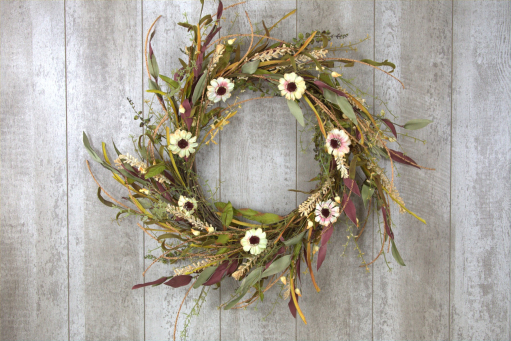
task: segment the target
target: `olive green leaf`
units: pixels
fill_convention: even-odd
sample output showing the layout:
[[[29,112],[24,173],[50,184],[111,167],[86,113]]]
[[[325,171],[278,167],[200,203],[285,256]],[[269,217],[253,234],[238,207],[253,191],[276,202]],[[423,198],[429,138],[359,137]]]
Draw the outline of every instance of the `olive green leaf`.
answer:
[[[165,164],[163,163],[159,163],[157,164],[152,166],[148,168],[147,169],[147,173],[145,174],[145,178],[148,179],[163,172],[165,169]]]
[[[200,275],[199,276],[196,282],[194,283],[193,288],[196,289],[208,280],[216,269],[217,269],[218,265],[216,266],[212,266],[204,269]]]
[[[194,90],[192,98],[192,103],[194,103],[199,99],[202,94],[203,91],[206,84],[207,74],[205,71],[202,76],[199,79]]]
[[[298,103],[292,100],[287,100],[287,103],[290,110],[292,114],[297,120],[299,124],[303,127],[304,125],[304,119],[302,111]]]
[[[425,119],[415,119],[409,121],[403,126],[405,129],[412,130],[417,130],[422,128],[433,122],[433,121]]]
[[[294,245],[298,243],[302,240],[303,236],[306,232],[307,231],[304,231],[294,237],[288,240],[283,242],[286,246]]]
[[[337,94],[327,89],[323,89],[324,97],[330,102],[337,105],[344,114],[356,125],[358,124],[356,117],[356,116],[351,105],[347,99],[345,97],[337,95]]]
[[[365,206],[367,206],[367,201],[368,203],[369,198],[371,198],[373,194],[375,189],[365,184],[364,184],[361,192],[362,198]]]
[[[395,259],[399,265],[400,264],[402,266],[406,266],[399,253],[396,246],[395,245],[394,241],[391,237],[392,249],[392,254]]]
[[[231,222],[233,218],[234,211],[231,203],[229,202],[223,207],[223,211],[221,217],[222,224],[226,227],[229,227]]]
[[[259,60],[254,60],[256,61],[249,62],[243,65],[241,72],[247,74],[251,74],[255,73],[258,67],[260,62]]]
[[[291,261],[291,255],[286,255],[273,262],[262,274],[262,278],[271,276],[285,270],[289,265]]]

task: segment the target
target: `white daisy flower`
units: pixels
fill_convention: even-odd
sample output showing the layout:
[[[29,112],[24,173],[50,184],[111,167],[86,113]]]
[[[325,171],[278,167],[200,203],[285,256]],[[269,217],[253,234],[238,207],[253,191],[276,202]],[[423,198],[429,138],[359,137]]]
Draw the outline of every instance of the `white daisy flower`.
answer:
[[[339,208],[336,203],[330,200],[326,200],[328,201],[318,203],[316,206],[315,215],[315,221],[324,226],[327,226],[336,222],[339,215]]]
[[[208,99],[216,103],[223,99],[224,103],[231,95],[231,91],[232,91],[234,87],[234,83],[227,79],[221,77],[211,80],[210,85],[206,88],[208,89],[207,93]]]
[[[181,209],[186,215],[190,215],[194,213],[197,207],[197,201],[193,198],[189,198],[182,196],[180,196],[178,203],[178,204]]]
[[[284,74],[284,77],[280,79],[278,87],[281,92],[281,96],[284,96],[286,99],[291,100],[300,99],[304,93],[306,88],[305,82],[303,78],[299,76],[294,73],[290,73],[288,74]]]
[[[254,255],[258,255],[266,248],[267,244],[266,233],[262,232],[261,228],[256,229],[252,229],[246,232],[245,236],[241,240],[240,242],[245,252],[249,252]]]
[[[340,157],[345,154],[349,153],[349,146],[351,142],[347,134],[344,130],[334,129],[328,133],[326,142],[325,146],[327,149],[328,153],[332,154],[336,157]]]
[[[173,154],[179,154],[180,157],[187,157],[191,154],[195,152],[195,148],[199,145],[196,142],[197,137],[195,135],[193,138],[191,133],[183,130],[177,129],[174,133],[170,135],[169,142],[169,147]]]

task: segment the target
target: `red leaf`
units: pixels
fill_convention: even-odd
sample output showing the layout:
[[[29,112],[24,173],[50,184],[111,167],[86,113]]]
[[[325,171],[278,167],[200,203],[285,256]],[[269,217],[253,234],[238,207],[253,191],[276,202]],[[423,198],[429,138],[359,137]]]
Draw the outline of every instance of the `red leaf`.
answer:
[[[344,207],[344,211],[345,213],[352,222],[357,225],[356,209],[354,203],[347,196],[345,192],[343,195],[343,199],[340,207]]]
[[[327,243],[331,237],[333,233],[333,225],[331,224],[326,227],[324,232],[322,236],[321,243],[322,246],[327,244]]]
[[[339,95],[347,98],[346,94],[345,94],[339,90],[332,87],[328,85],[321,81],[317,80],[313,82],[315,83],[314,84],[319,87],[322,92],[323,92],[323,88],[325,88]]]
[[[226,275],[227,276],[228,276],[235,272],[237,269],[239,265],[239,263],[236,259],[229,267],[227,270]]]
[[[221,281],[223,277],[223,276],[228,269],[229,262],[230,261],[226,260],[219,266],[211,276],[203,285],[205,286],[209,286],[217,283]]]
[[[420,168],[416,162],[412,159],[410,157],[406,156],[401,152],[396,151],[391,149],[389,149],[391,159],[399,163],[407,164],[417,168],[420,169]]]
[[[392,122],[390,120],[386,119],[382,119],[382,120],[392,132],[397,139],[397,134],[396,129]]]
[[[135,289],[152,285],[159,285],[166,281],[169,277],[161,277],[161,278],[152,282],[142,283],[144,284],[138,284],[132,287],[132,290]]]
[[[223,5],[222,1],[219,1],[219,5],[217,11],[217,23],[220,20],[223,12]]]
[[[214,36],[220,31],[221,27],[217,27],[219,28],[214,29],[210,32],[206,38],[205,43],[204,41],[204,46],[207,47],[211,41]]]
[[[188,275],[180,275],[174,277],[168,281],[163,284],[173,287],[174,288],[176,288],[181,287],[187,285],[191,282],[192,278],[192,276]]]
[[[182,104],[185,109],[185,114],[184,112],[181,116],[185,122],[188,128],[188,130],[190,130],[193,120],[190,116],[191,112],[191,104],[189,100],[187,99],[183,101]]]
[[[348,178],[344,178],[343,181],[346,187],[352,191],[354,193],[360,197],[361,195],[358,187],[356,183],[353,179]]]
[[[327,246],[328,245],[322,245],[319,250],[318,252],[317,269],[318,271],[321,266],[326,256]]]
[[[296,315],[297,311],[291,294],[290,296],[290,300],[288,306],[290,311],[294,318],[296,318]],[[296,297],[297,302],[298,302],[298,298],[299,296]]]
[[[387,212],[385,208],[383,207],[381,207],[384,220],[384,223],[385,229],[387,233],[391,239],[394,239],[394,237],[393,233],[390,228],[388,224],[387,216]]]

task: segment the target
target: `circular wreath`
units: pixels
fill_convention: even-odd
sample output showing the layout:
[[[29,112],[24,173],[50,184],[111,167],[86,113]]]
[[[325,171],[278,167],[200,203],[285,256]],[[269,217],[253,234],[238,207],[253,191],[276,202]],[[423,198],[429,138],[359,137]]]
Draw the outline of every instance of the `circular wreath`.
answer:
[[[172,273],[155,281],[135,285],[132,289],[163,284],[176,288],[191,284],[189,289],[216,285],[229,276],[241,282],[233,296],[221,306],[225,309],[246,307],[263,296],[264,292],[279,282],[289,300],[290,312],[296,317],[297,312],[306,324],[298,303],[301,293],[296,279],[301,267],[306,267],[316,290],[320,291],[314,276],[313,262],[316,257],[316,271],[321,267],[335,223],[342,214],[347,215],[351,239],[362,256],[357,241],[367,221],[359,223],[352,197],[361,196],[369,217],[372,209],[382,213],[383,221],[381,255],[387,242],[397,263],[404,265],[393,240],[390,201],[395,202],[401,210],[423,220],[407,209],[394,185],[394,161],[423,169],[409,157],[387,146],[387,142],[395,142],[398,137],[395,126],[382,112],[370,114],[364,100],[350,93],[351,83],[334,70],[335,64],[340,63],[346,67],[361,63],[390,75],[395,66],[389,62],[327,57],[329,43],[332,37],[329,31],[315,31],[286,42],[270,36],[272,29],[282,20],[292,15],[294,10],[268,29],[262,34],[255,34],[248,15],[251,34],[234,34],[212,40],[219,31],[223,7],[221,1],[216,15],[202,16],[197,25],[178,23],[191,33],[194,42],[184,50],[189,60],[171,77],[161,76],[151,42],[155,21],[146,36],[145,59],[149,80],[149,88],[161,106],[161,114],[151,107],[147,118],[133,108],[145,131],[135,142],[137,156],[122,153],[115,148],[118,157],[112,165],[103,143],[103,159],[92,148],[84,132],[84,143],[92,158],[111,171],[115,179],[126,188],[132,207],[115,199],[98,184],[98,196],[102,203],[119,210],[117,218],[126,215],[140,215],[142,222],[139,227],[159,244],[162,252],[158,257],[149,255],[153,262],[161,262],[173,264],[186,259],[187,264],[174,268]],[[303,127],[304,123],[302,108],[311,108],[315,118],[314,129],[315,158],[319,165],[318,184],[301,205],[285,216],[260,212],[247,208],[236,208],[229,202],[209,203],[199,184],[194,160],[198,150],[214,141],[215,135],[228,124],[240,105],[250,100],[264,100],[275,96],[286,100],[291,113]],[[231,98],[233,92],[247,89],[264,93],[259,97],[239,102]],[[428,124],[429,120],[411,120],[400,128],[418,129]],[[387,176],[379,161],[390,159],[391,177]],[[240,52],[244,36],[248,43],[245,53]],[[392,67],[390,71],[381,70],[380,66]],[[366,268],[373,262],[367,263],[362,259],[362,265]],[[254,293],[245,297],[252,288]],[[102,193],[112,200],[104,199]]]

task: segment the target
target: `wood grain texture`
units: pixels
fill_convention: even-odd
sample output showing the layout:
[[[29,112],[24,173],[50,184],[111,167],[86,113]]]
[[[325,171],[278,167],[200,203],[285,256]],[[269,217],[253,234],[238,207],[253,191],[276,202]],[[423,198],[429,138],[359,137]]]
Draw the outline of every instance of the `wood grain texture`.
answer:
[[[372,274],[359,267],[361,262],[352,240],[348,240],[347,222],[344,215],[335,226],[335,231],[328,246],[327,256],[320,270],[315,273],[316,280],[321,291],[317,294],[308,274],[302,274],[303,285],[302,292],[303,296],[300,305],[308,321],[308,326],[299,321],[297,340],[356,339],[361,340],[370,339],[372,334]],[[298,33],[304,33],[319,30],[329,30],[333,35],[349,33],[348,39],[333,38],[331,42],[337,47],[341,44],[356,43],[372,34],[374,30],[373,24],[374,6],[373,1],[355,1],[329,2],[328,6],[322,1],[298,1]],[[354,83],[368,95],[359,95],[372,104],[373,82],[373,69],[358,65],[352,68],[336,68],[335,71],[342,74],[345,79],[355,78]],[[298,189],[308,190],[313,188],[317,182],[310,183],[306,182],[318,175],[319,168],[314,158],[313,145],[306,152],[298,154]],[[374,42],[370,40],[356,46],[358,51],[344,52],[336,52],[337,56],[360,59],[366,58],[373,59]],[[363,235],[359,240],[359,246],[366,253],[364,257],[368,263],[372,260],[372,239],[373,232],[372,219],[370,219]],[[359,220],[363,222],[367,211],[355,198]],[[302,134],[303,148],[310,140],[313,134],[309,131]],[[298,203],[303,202],[308,196],[298,193]],[[310,118],[313,124],[317,124],[311,112]],[[349,242],[345,254],[341,257],[345,249],[345,242]],[[300,151],[300,138],[297,142]],[[307,15],[313,11],[315,15]]]
[[[435,121],[424,129],[410,132],[410,134],[428,142],[423,144],[399,134],[398,140],[402,149],[419,164],[436,170],[429,171],[401,165],[397,167],[400,176],[395,178],[396,186],[408,208],[427,221],[426,226],[410,215],[399,213],[396,204],[392,212],[396,245],[407,266],[402,268],[394,260],[390,252],[386,256],[393,269],[390,273],[383,259],[374,265],[373,300],[373,338],[378,339],[449,339],[449,274],[450,190],[451,59],[452,1],[420,1],[394,2],[376,2],[375,17],[376,60],[388,59],[399,65],[394,75],[404,82],[406,89],[402,89],[397,82],[384,74],[377,72],[375,76],[375,96],[388,102],[388,106],[397,117],[395,121],[400,124],[416,118],[425,118]],[[374,239],[375,251],[381,248],[381,235],[375,231]],[[376,102],[378,112],[383,107]],[[405,134],[406,130],[400,128],[399,132]],[[388,118],[393,119],[386,109]]]
[[[158,16],[162,15],[155,27],[156,33],[152,41],[152,45],[159,67],[161,74],[173,77],[174,71],[182,66],[177,59],[187,60],[187,56],[176,52],[176,46],[184,47],[190,44],[190,36],[186,29],[176,24],[185,20],[185,12],[190,23],[198,22],[201,5],[199,1],[144,1],[143,5],[144,21],[144,37],[151,24]],[[169,340],[173,337],[175,318],[188,287],[174,289],[163,285],[155,288],[149,287],[145,289],[145,321],[146,331],[145,336],[147,340]],[[199,316],[194,316],[188,325],[187,316],[195,305],[201,289],[192,289],[184,303],[180,314],[176,336],[179,340],[186,322],[188,340],[220,340],[220,313],[216,308],[220,303],[220,290],[210,290],[205,303],[201,307]],[[210,144],[199,151],[197,158],[197,167],[203,190],[209,198],[208,189],[214,192],[219,185],[219,145]],[[148,280],[156,279],[173,273],[172,269],[180,264],[171,265],[155,264],[146,276]],[[204,14],[216,13],[217,4],[213,2],[207,2],[203,10]],[[146,246],[146,253],[158,246],[155,241],[147,237],[145,242]],[[147,88],[147,77],[144,69],[144,89]],[[152,95],[145,93],[144,98],[151,99]],[[160,109],[158,102],[154,108]],[[146,261],[146,266],[150,265],[150,261]],[[216,200],[220,200],[217,192]],[[181,265],[188,265],[183,262]]]
[[[68,314],[67,235],[66,145],[64,10],[64,2],[26,1],[7,2],[1,1],[0,6],[0,75],[1,165],[0,169],[2,198],[0,244],[1,269],[0,274],[0,339],[5,340],[42,339],[68,339],[67,318]]]
[[[511,161],[509,120],[511,111],[510,88],[511,71],[510,60],[511,3],[507,1],[479,1],[475,2],[454,2],[453,73],[453,110],[451,190],[452,194],[451,277],[451,340],[507,340],[511,339],[510,316],[510,212],[511,198],[510,181]]]
[[[66,6],[68,121],[69,202],[70,296],[70,339],[134,339],[139,340],[144,338],[144,299],[142,290],[132,291],[130,287],[140,282],[143,269],[143,235],[137,226],[135,219],[123,219],[118,225],[114,219],[117,212],[98,203],[96,186],[85,166],[85,160],[90,158],[82,144],[82,131],[88,133],[93,147],[100,152],[102,140],[107,144],[111,162],[116,158],[112,140],[121,152],[133,154],[133,146],[129,134],[138,135],[141,129],[133,119],[134,113],[125,97],[130,97],[138,108],[142,108],[142,60],[141,1],[68,1]],[[126,189],[113,180],[109,172],[94,162],[91,167],[101,185],[118,199],[126,195]]]
[[[296,187],[296,120],[290,113],[285,100],[279,97],[265,100],[257,100],[245,103],[221,134],[221,198],[223,202],[231,201],[234,207],[239,208],[249,207],[256,210],[284,215],[296,208],[296,194],[288,191]],[[295,321],[288,311],[287,302],[278,297],[280,285],[276,285],[265,294],[264,302],[255,303],[245,310],[221,311],[221,337],[228,340],[277,339],[289,340],[295,338]],[[253,0],[225,12],[225,20],[222,26],[231,29],[222,29],[221,35],[241,32],[250,34],[250,26],[245,15],[246,10],[255,29],[263,29],[260,23],[263,19],[268,28],[296,7],[295,1],[262,2]],[[296,36],[296,18],[292,16],[283,22],[271,32],[273,36],[289,41]],[[238,285],[234,279],[227,279],[222,285],[222,302],[227,302]],[[239,101],[259,96],[259,93],[247,92],[242,94],[236,93],[231,98],[239,97]],[[225,1],[225,7],[238,1]]]

